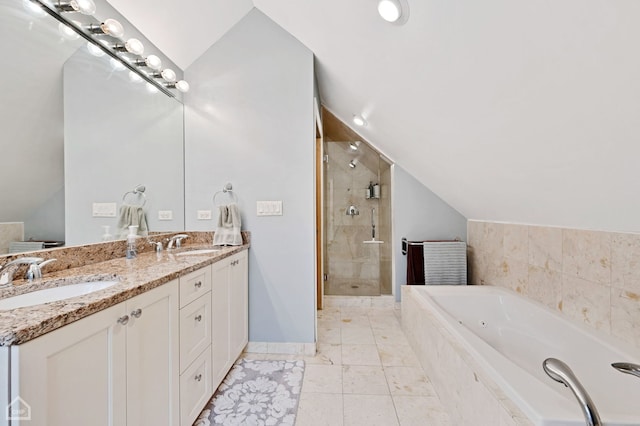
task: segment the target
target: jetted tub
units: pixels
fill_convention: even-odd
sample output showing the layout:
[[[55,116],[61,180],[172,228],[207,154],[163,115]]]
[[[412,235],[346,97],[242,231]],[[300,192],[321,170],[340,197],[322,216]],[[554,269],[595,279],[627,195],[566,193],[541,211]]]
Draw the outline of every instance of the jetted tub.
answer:
[[[554,357],[567,363],[590,395],[605,426],[640,425],[640,378],[619,372],[610,366],[612,362],[628,362],[639,363],[638,350],[581,324],[570,322],[547,307],[527,299],[510,290],[491,286],[404,286],[402,308],[403,327],[423,366],[432,381],[454,424],[495,425],[522,425],[529,424],[551,426],[585,425],[585,420],[577,400],[569,389],[547,376],[542,367],[545,358]]]

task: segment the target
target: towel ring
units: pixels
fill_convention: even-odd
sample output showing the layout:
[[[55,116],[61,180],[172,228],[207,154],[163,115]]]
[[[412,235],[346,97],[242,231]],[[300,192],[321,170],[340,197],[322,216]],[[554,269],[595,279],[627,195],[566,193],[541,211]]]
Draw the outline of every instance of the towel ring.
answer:
[[[220,194],[224,194],[229,193],[233,200],[233,202],[237,203],[238,201],[237,195],[233,192],[231,183],[227,183],[223,188],[222,190],[215,193],[212,199],[214,206],[218,206],[219,207],[220,205],[216,203],[216,199]]]
[[[138,206],[143,208],[146,204],[146,196],[144,193],[146,189],[145,185],[140,184],[135,187],[132,191],[129,191],[124,194],[122,199],[123,203],[127,203],[131,205],[135,205],[135,203],[128,203],[126,200],[128,195],[130,194],[136,198],[136,200],[134,200],[139,202],[139,196],[142,196],[142,203]]]

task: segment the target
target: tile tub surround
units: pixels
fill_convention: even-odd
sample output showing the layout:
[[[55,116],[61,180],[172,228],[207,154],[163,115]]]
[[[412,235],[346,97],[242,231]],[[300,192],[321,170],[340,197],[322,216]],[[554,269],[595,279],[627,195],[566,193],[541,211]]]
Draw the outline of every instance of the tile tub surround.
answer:
[[[413,286],[402,286],[402,297],[401,322],[403,330],[424,371],[431,380],[435,391],[451,419],[452,424],[460,425],[473,424],[479,426],[528,426],[533,424],[513,402],[509,400],[497,383],[487,376],[478,362],[430,311]]]
[[[468,258],[470,273],[470,282],[474,284],[491,284],[509,288],[561,312],[566,316],[640,347],[640,234],[620,233],[476,221],[468,221]]]
[[[9,252],[9,247],[11,242],[20,241],[24,240],[24,222],[4,222],[0,224],[0,255],[5,254]]]
[[[140,253],[135,259],[125,259],[124,254],[124,245],[117,258],[47,274],[44,278],[31,283],[19,282],[15,285],[6,289],[0,289],[0,298],[59,285],[63,278],[74,278],[69,284],[82,280],[104,279],[114,276],[121,282],[111,287],[85,295],[46,304],[7,310],[0,310],[0,347],[24,343],[39,336],[114,305],[166,283],[179,277],[249,248],[249,243],[240,246],[223,248],[218,252],[209,254],[188,256],[176,256],[177,253],[191,249],[210,248],[210,244],[198,244],[186,245],[181,249],[159,253],[151,252]]]

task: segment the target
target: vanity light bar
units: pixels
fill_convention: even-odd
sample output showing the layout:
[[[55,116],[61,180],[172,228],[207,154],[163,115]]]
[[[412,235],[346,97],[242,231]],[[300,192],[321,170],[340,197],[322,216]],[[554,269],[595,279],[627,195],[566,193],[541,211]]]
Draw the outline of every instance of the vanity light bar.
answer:
[[[143,57],[144,47],[140,41],[134,38],[128,39],[125,43],[120,39],[124,34],[124,28],[117,20],[109,18],[101,22],[94,17],[95,5],[92,0],[73,0],[69,2],[57,1],[51,8],[45,0],[29,0],[35,5],[39,6],[42,10],[89,42],[96,51],[100,51],[122,64],[124,68],[137,75],[143,80],[166,95],[172,97],[176,97],[175,93],[167,89],[173,89],[185,93],[189,86],[183,79],[176,83],[176,73],[170,69],[161,70],[161,59],[154,55]],[[77,22],[67,19],[64,14],[78,12],[84,14],[86,19],[94,21],[84,28]],[[115,44],[106,43],[104,39],[105,36],[115,39]],[[140,67],[146,67],[159,72],[149,73],[144,72]],[[159,80],[161,77],[167,84]]]

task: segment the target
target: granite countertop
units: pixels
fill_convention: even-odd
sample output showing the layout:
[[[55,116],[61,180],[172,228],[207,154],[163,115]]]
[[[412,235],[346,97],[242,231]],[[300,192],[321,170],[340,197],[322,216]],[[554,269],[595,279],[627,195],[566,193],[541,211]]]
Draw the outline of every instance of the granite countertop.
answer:
[[[211,249],[212,245],[185,245],[180,249],[158,253],[152,252],[140,253],[135,259],[118,258],[88,265],[47,274],[43,278],[29,283],[15,280],[13,286],[5,289],[0,289],[0,299],[37,290],[86,281],[110,280],[117,279],[119,283],[103,290],[72,298],[44,304],[7,310],[0,310],[0,346],[18,345],[138,295],[194,271],[249,248],[249,244],[232,247],[222,247],[220,251],[207,254],[176,256],[182,252],[197,249]]]

